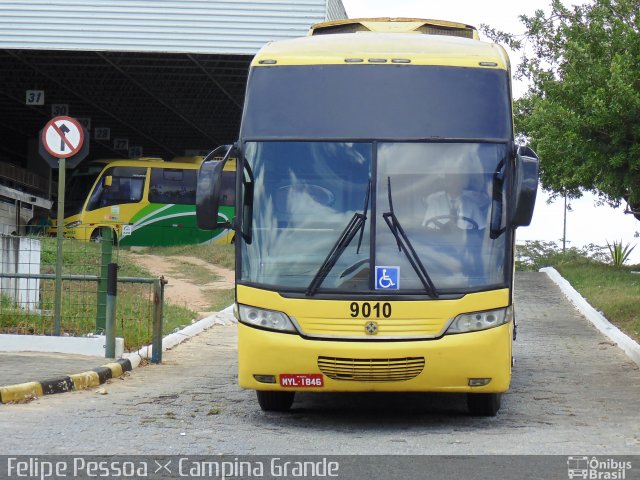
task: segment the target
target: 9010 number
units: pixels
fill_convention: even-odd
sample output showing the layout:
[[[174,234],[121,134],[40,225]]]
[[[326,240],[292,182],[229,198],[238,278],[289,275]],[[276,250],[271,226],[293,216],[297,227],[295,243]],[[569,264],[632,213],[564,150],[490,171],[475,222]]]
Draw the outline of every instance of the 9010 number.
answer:
[[[382,303],[377,302],[373,303],[365,302],[361,304],[353,301],[350,305],[350,312],[352,319],[360,316],[364,318],[368,318],[372,316],[388,318],[392,316],[392,311],[391,304],[386,302]]]

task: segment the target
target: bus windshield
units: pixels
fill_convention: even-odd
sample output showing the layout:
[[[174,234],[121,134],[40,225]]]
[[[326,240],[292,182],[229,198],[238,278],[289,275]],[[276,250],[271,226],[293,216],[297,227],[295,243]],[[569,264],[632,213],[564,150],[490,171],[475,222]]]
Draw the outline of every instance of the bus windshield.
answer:
[[[101,164],[90,164],[80,166],[74,170],[66,184],[64,214],[65,218],[77,214],[81,212],[87,197],[100,173],[105,165]],[[56,215],[57,205],[54,203],[51,210],[51,215],[53,219]]]
[[[496,69],[431,66],[375,65],[308,65],[297,66],[260,67],[251,70],[241,134],[244,140],[321,139],[329,140],[378,139],[397,140],[446,139],[473,139],[487,141],[508,141],[512,136],[509,84],[508,72]]]
[[[138,167],[118,166],[106,169],[100,180],[96,185],[87,203],[86,211],[92,211],[107,206],[141,202],[147,171],[147,167]],[[106,183],[109,177],[111,183]]]
[[[504,166],[508,147],[502,143],[382,142],[274,142],[246,142],[244,150],[245,158],[255,177],[251,243],[241,243],[241,281],[292,292],[307,290],[323,267],[328,270],[318,283],[318,291],[348,293],[387,290],[391,293],[414,294],[430,294],[416,264],[423,266],[438,293],[463,293],[474,290],[503,286],[507,283],[506,252],[510,234],[492,235],[490,225],[502,221],[502,208],[498,208],[494,192],[495,177]],[[358,213],[365,217],[346,240],[339,240]],[[407,249],[399,248],[398,224],[415,254],[413,261]],[[325,261],[337,244],[341,247],[330,263]]]

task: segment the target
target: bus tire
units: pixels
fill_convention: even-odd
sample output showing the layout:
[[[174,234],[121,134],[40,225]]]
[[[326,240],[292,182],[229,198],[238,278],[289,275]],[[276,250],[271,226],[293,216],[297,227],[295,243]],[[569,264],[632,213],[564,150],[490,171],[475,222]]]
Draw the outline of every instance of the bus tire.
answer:
[[[467,393],[467,405],[470,414],[474,416],[495,416],[499,410],[501,405],[501,394],[497,393]]]
[[[281,412],[289,410],[294,400],[295,392],[269,391],[256,391],[259,405],[263,411],[277,411]]]
[[[90,238],[92,242],[96,242],[100,243],[102,240],[103,236],[103,232],[109,228],[107,227],[101,227],[94,230],[93,231]],[[112,242],[114,246],[117,246],[118,241],[117,234],[115,230],[111,229],[112,235]]]

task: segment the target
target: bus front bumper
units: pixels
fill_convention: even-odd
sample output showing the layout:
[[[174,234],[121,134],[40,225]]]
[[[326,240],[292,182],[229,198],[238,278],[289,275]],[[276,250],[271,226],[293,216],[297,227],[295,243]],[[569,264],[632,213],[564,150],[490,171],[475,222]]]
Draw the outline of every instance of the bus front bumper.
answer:
[[[239,381],[240,387],[257,390],[349,392],[364,391],[462,392],[499,393],[508,391],[511,375],[513,322],[483,331],[445,336],[437,340],[405,341],[342,341],[306,339],[296,335],[260,330],[238,323]],[[352,379],[351,374],[356,374],[357,379]],[[423,358],[424,366],[420,367]]]

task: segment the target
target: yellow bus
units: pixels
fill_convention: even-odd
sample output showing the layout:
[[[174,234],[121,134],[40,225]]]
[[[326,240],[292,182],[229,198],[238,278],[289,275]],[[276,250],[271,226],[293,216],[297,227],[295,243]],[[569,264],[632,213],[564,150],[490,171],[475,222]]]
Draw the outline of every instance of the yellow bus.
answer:
[[[502,46],[480,41],[474,27],[451,22],[413,19],[365,19],[316,24],[307,37],[272,43],[264,47],[251,62],[240,134],[236,146],[238,191],[236,233],[237,265],[236,305],[240,387],[255,390],[262,410],[289,410],[296,392],[446,392],[466,394],[468,409],[474,415],[495,415],[510,384],[515,323],[513,310],[514,234],[516,227],[530,224],[538,181],[538,161],[531,149],[516,146],[513,133],[509,60]],[[224,162],[204,162],[198,175],[198,224],[205,228],[218,228],[216,209]]]
[[[204,157],[180,157],[168,163],[159,158],[127,159],[100,159],[81,164],[71,174],[66,190],[64,236],[80,240],[99,240],[107,230],[111,230],[114,240],[121,246],[166,246],[209,242],[230,243],[233,237],[232,230],[222,228],[211,231],[199,229],[196,224],[195,205],[197,174]],[[221,221],[231,220],[234,216],[235,163],[229,162],[224,177],[225,191],[219,213]]]

